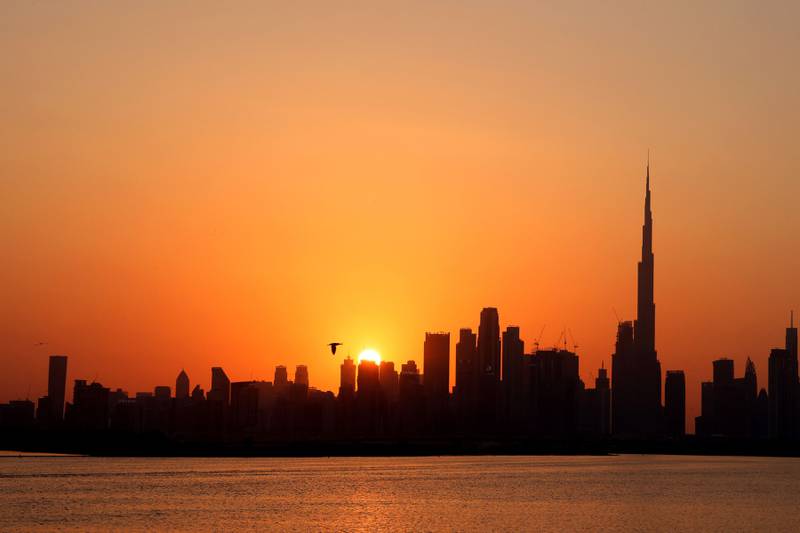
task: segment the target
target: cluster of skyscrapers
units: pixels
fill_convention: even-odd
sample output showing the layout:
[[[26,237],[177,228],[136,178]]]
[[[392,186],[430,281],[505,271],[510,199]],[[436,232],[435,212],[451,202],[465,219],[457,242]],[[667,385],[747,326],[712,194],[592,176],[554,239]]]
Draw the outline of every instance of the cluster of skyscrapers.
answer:
[[[425,333],[423,353],[424,375],[413,360],[395,368],[394,362],[355,361],[348,357],[342,362],[338,394],[310,388],[307,366],[297,366],[291,381],[285,366],[276,367],[273,380],[231,382],[222,368],[211,368],[211,389],[191,388],[188,375],[181,370],[173,389],[158,385],[153,391],[133,395],[76,379],[71,403],[65,403],[67,357],[50,357],[48,394],[35,405],[27,399],[0,405],[0,426],[56,428],[143,433],[158,432],[179,439],[296,438],[399,438],[433,436],[477,436],[563,438],[603,438],[611,436],[632,439],[679,438],[685,434],[685,376],[682,370],[667,370],[662,392],[662,372],[655,341],[653,225],[649,165],[647,169],[641,259],[638,265],[637,319],[618,323],[615,349],[611,359],[611,375],[601,366],[591,389],[579,377],[579,356],[567,349],[566,334],[563,348],[540,349],[537,341],[528,354],[517,326],[508,326],[502,333],[497,308],[482,309],[477,330],[462,328],[455,343],[455,384],[450,384],[451,340],[449,332]],[[800,382],[798,378],[797,330],[791,320],[784,347],[770,352],[768,390],[758,390],[755,367],[749,358],[742,378],[735,378],[733,360],[721,359],[713,362],[713,381],[702,383],[702,413],[696,420],[696,434],[701,437],[770,438],[786,440],[800,438]]]

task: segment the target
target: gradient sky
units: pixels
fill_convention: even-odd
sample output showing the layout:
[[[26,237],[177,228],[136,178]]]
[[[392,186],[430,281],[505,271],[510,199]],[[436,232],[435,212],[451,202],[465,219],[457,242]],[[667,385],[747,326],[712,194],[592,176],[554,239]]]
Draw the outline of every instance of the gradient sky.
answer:
[[[569,3],[491,2],[236,2],[38,2],[10,0],[0,3],[0,297],[0,400],[45,394],[48,353],[69,354],[69,380],[82,377],[133,392],[170,384],[183,366],[193,381],[208,389],[211,365],[223,365],[231,379],[272,378],[274,364],[309,364],[312,386],[336,389],[340,358],[329,356],[325,343],[340,339],[345,354],[371,346],[395,362],[421,358],[424,332],[476,326],[481,307],[498,306],[502,325],[520,325],[528,350],[545,323],[543,345],[552,344],[565,326],[577,339],[582,379],[591,385],[601,360],[611,364],[617,313],[623,318],[635,317],[636,264],[640,251],[645,158],[651,149],[656,268],[657,346],[663,369],[686,369],[689,430],[699,409],[699,382],[711,377],[711,360],[724,355],[735,359],[737,377],[751,355],[762,387],[766,385],[768,349],[782,344],[790,308],[800,308],[799,220],[800,130],[800,4],[752,2]]]

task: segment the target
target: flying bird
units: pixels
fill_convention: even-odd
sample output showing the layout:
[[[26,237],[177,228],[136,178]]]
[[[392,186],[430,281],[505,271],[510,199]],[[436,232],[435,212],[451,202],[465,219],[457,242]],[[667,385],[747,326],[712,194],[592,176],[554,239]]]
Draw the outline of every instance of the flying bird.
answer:
[[[39,342],[34,345],[35,347],[44,346],[48,344],[47,342]]]
[[[330,347],[332,355],[335,355],[337,347],[343,344],[344,343],[337,342],[333,342],[328,344],[329,348]]]

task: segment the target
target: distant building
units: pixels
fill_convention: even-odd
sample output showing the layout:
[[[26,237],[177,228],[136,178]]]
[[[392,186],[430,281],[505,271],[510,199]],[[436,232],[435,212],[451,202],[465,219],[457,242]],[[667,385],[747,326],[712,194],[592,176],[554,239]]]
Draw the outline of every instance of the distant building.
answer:
[[[180,400],[189,398],[190,385],[190,381],[188,376],[186,372],[182,369],[176,379],[176,385],[175,389],[176,393],[175,397]]]
[[[307,387],[309,386],[309,376],[308,369],[306,365],[296,365],[295,376],[294,382],[297,384],[304,385]]]
[[[399,430],[402,435],[412,436],[419,432],[422,426],[421,416],[424,409],[424,397],[421,376],[414,360],[410,360],[406,363],[401,365],[401,370],[399,378]]]
[[[391,403],[396,403],[398,396],[398,381],[399,375],[394,366],[394,363],[390,361],[381,361],[379,368],[379,378],[380,386],[387,400]]]
[[[29,400],[13,400],[6,404],[0,404],[0,428],[7,429],[21,429],[31,427],[34,422],[35,406],[33,402]]]
[[[520,337],[520,328],[516,326],[508,326],[502,335],[502,369],[503,401],[506,424],[516,425],[523,413],[524,395],[524,343]]]
[[[425,333],[423,362],[424,366],[424,389],[426,398],[429,423],[433,429],[438,431],[443,428],[437,422],[442,422],[446,419],[449,405],[449,367],[450,337],[449,333]]]
[[[379,375],[379,365],[373,361],[361,360],[358,365],[356,400],[356,426],[361,434],[370,435],[378,433],[382,428],[383,402],[383,397],[380,386]]]
[[[51,426],[58,425],[63,421],[64,417],[66,382],[67,372],[67,356],[61,355],[53,355],[49,358],[48,381],[48,389],[47,396],[39,400],[39,409],[38,418],[41,423],[46,426]]]
[[[718,436],[749,438],[759,436],[759,412],[757,406],[757,379],[755,365],[748,357],[743,378],[734,378],[734,362],[726,357],[713,361],[713,381],[701,383],[701,415],[696,418],[695,432],[699,437]]]
[[[278,365],[275,369],[274,378],[274,386],[283,386],[288,385],[288,373],[286,367],[282,365]]]
[[[66,411],[66,421],[72,428],[87,430],[107,430],[109,419],[109,398],[110,390],[95,382],[87,384],[86,380],[75,380],[73,395],[73,402]]]
[[[606,368],[602,365],[595,380],[595,387],[581,390],[580,382],[577,386],[581,398],[580,405],[580,411],[578,415],[579,422],[578,433],[594,437],[607,437],[610,433],[611,422],[610,418],[611,398],[610,384]]]
[[[798,331],[794,326],[792,313],[789,326],[786,331],[785,349],[773,349],[769,357],[768,398],[769,412],[768,425],[770,438],[786,440],[800,437],[800,384],[798,380]]]
[[[685,436],[685,397],[686,389],[684,372],[680,370],[666,371],[665,388],[665,406],[664,411],[665,433],[669,436],[676,438]]]
[[[214,402],[220,403],[226,407],[230,404],[230,381],[224,370],[220,367],[212,367],[211,388],[208,393],[208,400]]]
[[[477,356],[480,365],[479,369],[477,399],[477,403],[474,413],[480,428],[486,431],[497,426],[496,416],[499,402],[498,394],[501,374],[501,346],[498,309],[491,307],[481,310],[477,344]]]
[[[356,366],[354,361],[348,356],[340,366],[340,384],[339,395],[346,394],[354,395],[356,384]]]
[[[459,332],[459,339],[456,344],[455,363],[455,384],[454,393],[456,408],[460,422],[464,424],[471,410],[477,403],[478,378],[480,366],[477,356],[476,336],[470,328],[462,328]]]
[[[576,354],[566,350],[554,349],[552,350],[539,350],[531,355],[530,402],[530,426],[535,435],[564,437],[575,434],[578,430],[580,398],[584,385],[579,376],[579,360]]]

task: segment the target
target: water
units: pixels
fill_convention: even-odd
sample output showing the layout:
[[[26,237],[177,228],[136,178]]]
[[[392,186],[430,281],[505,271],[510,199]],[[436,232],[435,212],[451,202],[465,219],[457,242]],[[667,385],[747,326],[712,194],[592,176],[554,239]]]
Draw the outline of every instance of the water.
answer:
[[[719,531],[800,531],[800,459],[639,456],[597,457],[442,457],[420,458],[313,458],[309,459],[16,457],[0,457],[0,531],[109,530],[234,531],[239,530],[324,531],[476,531],[499,530],[574,531],[665,531],[688,530]]]

